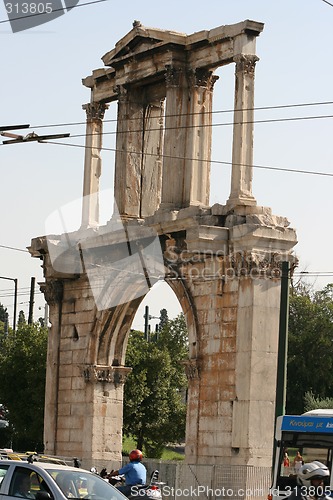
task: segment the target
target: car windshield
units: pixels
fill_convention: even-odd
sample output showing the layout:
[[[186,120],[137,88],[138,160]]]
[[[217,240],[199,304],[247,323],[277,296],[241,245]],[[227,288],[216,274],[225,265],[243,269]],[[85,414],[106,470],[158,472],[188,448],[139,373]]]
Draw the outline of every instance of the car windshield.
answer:
[[[99,476],[91,473],[80,470],[76,471],[66,470],[47,469],[48,472],[63,492],[68,499],[102,500],[124,500],[124,496],[115,488],[113,487]]]

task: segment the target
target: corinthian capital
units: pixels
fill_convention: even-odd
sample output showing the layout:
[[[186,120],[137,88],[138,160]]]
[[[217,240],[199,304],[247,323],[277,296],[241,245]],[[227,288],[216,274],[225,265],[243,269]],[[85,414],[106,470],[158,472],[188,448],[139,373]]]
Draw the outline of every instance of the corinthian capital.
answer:
[[[254,72],[256,63],[259,59],[256,55],[248,55],[240,54],[235,56],[233,60],[236,64],[236,73],[240,72],[252,76],[254,76]]]
[[[90,120],[103,120],[106,108],[107,109],[108,109],[108,105],[104,103],[100,102],[94,102],[83,105],[82,108],[86,111],[87,119]]]
[[[177,68],[167,64],[166,69],[165,78],[167,87],[175,87],[180,86],[182,73],[182,68]]]
[[[61,280],[49,280],[45,283],[41,284],[40,288],[42,292],[44,295],[46,301],[49,305],[59,303],[62,301],[63,295],[63,281]]]
[[[212,91],[215,83],[219,78],[217,75],[213,75],[213,72],[204,68],[193,69],[189,70],[188,74],[188,78],[190,86],[195,87],[204,87],[211,91]]]
[[[118,100],[121,101],[126,101],[128,98],[128,91],[125,87],[124,85],[116,85],[113,89],[116,94],[117,92],[118,96]]]

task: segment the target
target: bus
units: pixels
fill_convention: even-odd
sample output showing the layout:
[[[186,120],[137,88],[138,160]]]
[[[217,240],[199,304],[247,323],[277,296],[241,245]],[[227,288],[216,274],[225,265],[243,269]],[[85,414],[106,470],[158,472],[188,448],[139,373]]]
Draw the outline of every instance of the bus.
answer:
[[[328,493],[333,491],[333,475],[332,471],[333,459],[333,409],[316,409],[297,416],[291,415],[285,415],[277,417],[276,423],[274,465],[273,470],[272,485],[268,497],[269,500],[278,500],[289,496],[297,484],[296,479],[296,470],[291,460],[290,467],[283,466],[283,460],[286,450],[289,455],[296,454],[299,450],[305,464],[317,460],[328,466],[330,473],[330,482],[327,486]]]

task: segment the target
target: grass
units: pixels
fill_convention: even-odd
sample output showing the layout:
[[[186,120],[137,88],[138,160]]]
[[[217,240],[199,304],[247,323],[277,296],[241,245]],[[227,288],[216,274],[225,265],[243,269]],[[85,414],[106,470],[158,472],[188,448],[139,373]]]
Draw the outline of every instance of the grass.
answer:
[[[176,452],[173,448],[165,447],[162,454],[161,460],[184,460],[184,454]],[[127,455],[131,452],[130,451],[136,448],[136,444],[135,440],[131,437],[124,436],[123,438],[123,442],[122,451],[123,455]],[[149,458],[151,457],[146,457]]]

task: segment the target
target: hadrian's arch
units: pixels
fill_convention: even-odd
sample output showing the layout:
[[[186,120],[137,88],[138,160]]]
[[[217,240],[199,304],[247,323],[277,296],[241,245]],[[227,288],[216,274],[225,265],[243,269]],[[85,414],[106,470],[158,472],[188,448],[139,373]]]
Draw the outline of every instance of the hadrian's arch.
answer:
[[[48,347],[44,436],[46,453],[80,457],[86,465],[100,460],[118,462],[121,455],[123,387],[129,370],[124,364],[128,335],[139,304],[157,279],[163,277],[177,296],[187,321],[190,349],[186,370],[189,382],[185,453],[187,462],[196,464],[271,465],[277,361],[281,262],[291,259],[296,236],[285,217],[273,215],[270,208],[259,206],[252,192],[254,80],[256,57],[256,38],[264,28],[262,23],[247,20],[234,25],[223,26],[189,35],[145,27],[135,20],[131,30],[102,58],[104,65],[82,81],[90,91],[90,101],[83,106],[87,119],[81,228],[74,232],[33,238],[30,248],[31,255],[42,260],[45,280],[40,286],[49,305],[51,323]],[[209,207],[212,112],[215,70],[229,64],[235,66],[235,88],[230,197]],[[117,125],[114,187],[115,209],[106,225],[99,224],[99,201],[100,179],[108,165],[101,161],[104,116],[112,102],[117,104]]]

